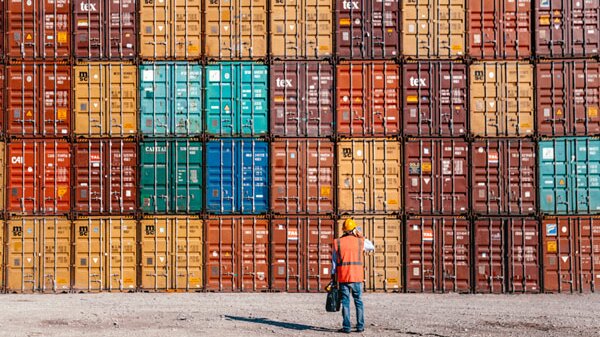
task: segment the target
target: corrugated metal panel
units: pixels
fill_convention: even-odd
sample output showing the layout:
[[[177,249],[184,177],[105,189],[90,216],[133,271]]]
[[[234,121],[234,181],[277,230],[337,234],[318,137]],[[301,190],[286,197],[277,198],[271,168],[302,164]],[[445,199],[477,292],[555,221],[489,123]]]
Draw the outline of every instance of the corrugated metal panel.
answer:
[[[268,208],[269,170],[269,151],[267,142],[250,139],[223,139],[210,141],[206,145],[207,154],[206,173],[207,177],[206,188],[206,200],[208,212],[220,214],[240,213],[245,214],[259,214],[267,212]]]
[[[2,222],[0,222],[0,243],[2,247],[2,249],[0,249],[0,290],[4,291],[5,289],[5,254],[4,252],[6,248],[5,241],[6,236],[5,231],[5,224],[2,220]]]
[[[4,25],[6,13],[5,12],[5,7],[4,0],[0,0],[0,34],[4,38],[0,39],[0,60],[4,60],[6,55],[5,52],[5,37],[4,39],[5,33],[5,23]],[[0,288],[2,288],[2,281],[0,281]],[[0,273],[1,277],[3,273]]]
[[[148,63],[140,65],[140,83],[139,87],[140,95],[140,129],[143,134],[149,136],[192,136],[201,134],[203,129],[202,120],[202,67],[198,64],[183,62],[157,63]]]
[[[6,158],[6,145],[4,142],[0,142],[0,212],[4,212],[6,208],[6,198],[7,194],[6,183],[7,183],[6,176],[7,166],[8,166]],[[2,289],[2,282],[0,282],[0,289]],[[2,227],[0,225],[0,232],[2,231]],[[1,258],[0,261],[4,261]]]
[[[565,137],[540,141],[538,146],[540,208],[541,212],[551,214],[581,214],[600,213],[600,140],[586,137],[572,138]]]

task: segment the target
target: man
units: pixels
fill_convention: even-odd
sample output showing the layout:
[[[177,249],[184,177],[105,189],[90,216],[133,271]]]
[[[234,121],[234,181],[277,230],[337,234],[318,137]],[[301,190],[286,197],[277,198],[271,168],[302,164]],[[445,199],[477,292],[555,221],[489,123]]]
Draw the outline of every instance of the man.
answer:
[[[356,316],[357,320],[356,331],[360,332],[364,331],[364,312],[362,298],[362,284],[364,280],[363,268],[364,264],[364,256],[363,251],[373,251],[375,246],[367,239],[363,238],[357,227],[356,222],[351,218],[344,220],[343,229],[343,235],[334,241],[332,279],[337,276],[337,281],[340,285],[343,322],[343,327],[338,332],[351,333],[350,312],[350,294],[352,294],[356,309]]]

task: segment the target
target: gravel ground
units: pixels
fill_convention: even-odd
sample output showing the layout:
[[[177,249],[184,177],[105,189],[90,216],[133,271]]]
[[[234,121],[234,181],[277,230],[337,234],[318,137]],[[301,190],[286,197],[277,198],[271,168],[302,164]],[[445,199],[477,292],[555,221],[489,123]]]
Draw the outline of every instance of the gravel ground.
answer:
[[[4,295],[0,295],[0,336],[104,336],[148,337],[155,336],[338,336],[337,330],[341,325],[341,314],[324,312],[325,294],[292,294],[276,293],[254,294],[223,294],[213,293],[167,294],[135,293],[128,294]],[[364,298],[366,315],[366,331],[356,336],[600,336],[600,295],[479,295],[383,294],[366,294]]]

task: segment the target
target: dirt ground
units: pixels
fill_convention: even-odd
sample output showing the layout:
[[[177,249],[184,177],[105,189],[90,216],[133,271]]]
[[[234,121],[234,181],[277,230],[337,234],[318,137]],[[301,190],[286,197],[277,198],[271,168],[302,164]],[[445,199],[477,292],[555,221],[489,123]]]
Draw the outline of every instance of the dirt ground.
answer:
[[[341,325],[341,314],[324,312],[325,294],[291,294],[277,293],[255,294],[223,294],[211,293],[165,294],[135,293],[128,294],[4,295],[0,295],[0,336],[104,336],[148,337],[155,336],[331,336],[343,335],[335,332]],[[366,294],[364,299],[366,315],[366,330],[363,334],[351,333],[356,336],[527,336],[600,336],[600,295],[479,295],[383,294]]]

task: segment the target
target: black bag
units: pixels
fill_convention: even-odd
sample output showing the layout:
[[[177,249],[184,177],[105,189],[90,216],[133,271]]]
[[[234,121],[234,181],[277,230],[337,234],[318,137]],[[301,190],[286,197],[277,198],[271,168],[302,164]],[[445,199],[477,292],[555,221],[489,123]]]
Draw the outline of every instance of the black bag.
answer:
[[[327,294],[326,307],[326,311],[329,312],[338,312],[340,309],[341,305],[340,296],[340,292],[338,288],[336,283],[332,282],[331,284],[330,282],[329,289]]]

